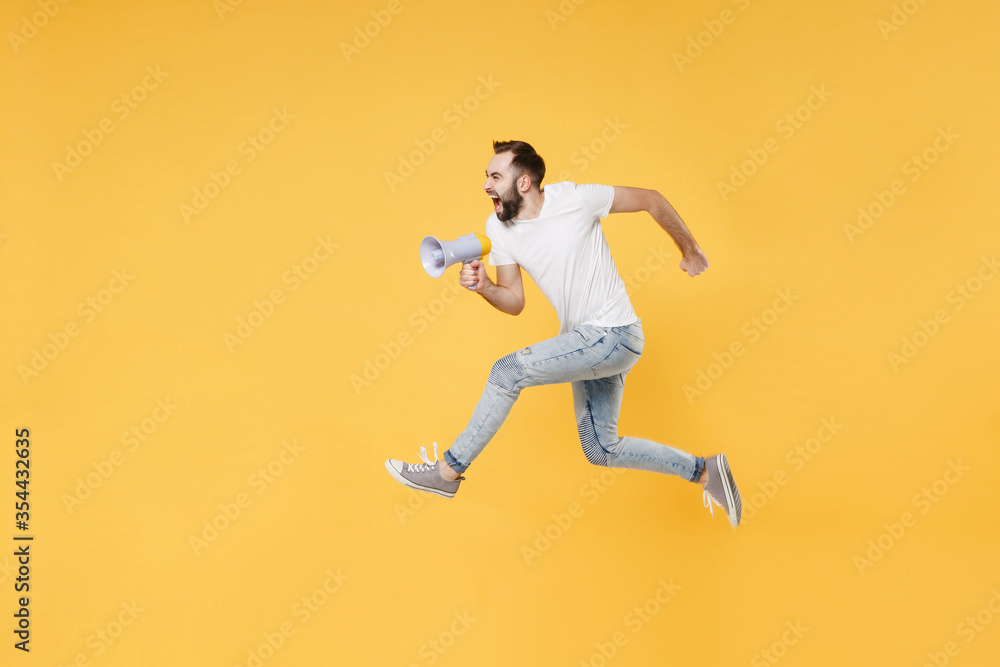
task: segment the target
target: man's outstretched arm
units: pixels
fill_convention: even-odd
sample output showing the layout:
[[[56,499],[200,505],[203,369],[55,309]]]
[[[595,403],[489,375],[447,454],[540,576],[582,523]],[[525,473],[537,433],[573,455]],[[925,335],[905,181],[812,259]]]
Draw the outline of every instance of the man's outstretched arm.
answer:
[[[672,238],[682,254],[680,268],[688,273],[691,277],[698,275],[708,268],[709,264],[707,259],[681,218],[664,196],[657,191],[623,186],[614,186],[615,194],[610,213],[647,211]]]

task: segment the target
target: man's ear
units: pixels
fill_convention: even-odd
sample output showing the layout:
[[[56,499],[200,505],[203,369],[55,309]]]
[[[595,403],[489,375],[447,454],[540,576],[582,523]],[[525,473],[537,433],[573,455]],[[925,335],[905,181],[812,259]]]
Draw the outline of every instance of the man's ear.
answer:
[[[519,191],[523,192],[527,192],[530,188],[531,182],[530,177],[526,174],[522,174],[518,179],[518,187]]]

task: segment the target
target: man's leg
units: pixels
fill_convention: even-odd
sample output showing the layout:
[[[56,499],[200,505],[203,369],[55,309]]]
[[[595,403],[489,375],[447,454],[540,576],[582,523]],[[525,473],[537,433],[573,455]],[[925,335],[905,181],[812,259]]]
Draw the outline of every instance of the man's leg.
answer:
[[[598,369],[628,361],[630,366],[639,355],[621,348],[611,329],[584,325],[573,331],[547,340],[503,357],[494,364],[482,395],[467,426],[440,460],[432,462],[426,458],[424,464],[410,464],[394,459],[386,460],[386,469],[399,482],[412,488],[452,498],[457,491],[462,474],[497,432],[524,387],[567,382],[595,377]]]
[[[675,448],[639,438],[618,436],[617,424],[624,386],[625,373],[603,378],[573,382],[573,389],[579,435],[586,458],[595,465],[651,471],[676,475],[686,480],[699,483],[704,489],[703,503],[712,511],[712,503],[723,508],[734,527],[739,525],[741,518],[741,499],[725,455],[721,454],[705,459],[697,457]]]
[[[597,327],[582,327],[571,332],[546,340],[503,357],[493,365],[483,393],[467,426],[443,456],[442,474],[447,479],[455,479],[466,470],[500,428],[523,389],[532,386],[569,382],[594,376],[593,367],[609,356],[610,350],[605,330]]]
[[[702,485],[704,489],[704,503],[711,511],[713,502],[724,509],[733,526],[738,526],[741,518],[741,499],[725,455],[721,454],[705,459],[697,457],[675,448],[639,438],[619,436],[617,427],[626,376],[641,354],[645,343],[639,322],[627,327],[615,327],[610,332],[620,340],[615,350],[622,348],[634,355],[633,359],[612,356],[593,371],[601,377],[572,382],[578,430],[585,455],[590,462],[602,466],[643,470],[672,474]]]
[[[617,426],[623,395],[625,372],[608,377],[572,382],[578,431],[585,456],[593,464],[609,467],[642,470],[674,475],[691,482],[700,482],[705,466],[705,460],[678,449],[640,438],[619,436]]]

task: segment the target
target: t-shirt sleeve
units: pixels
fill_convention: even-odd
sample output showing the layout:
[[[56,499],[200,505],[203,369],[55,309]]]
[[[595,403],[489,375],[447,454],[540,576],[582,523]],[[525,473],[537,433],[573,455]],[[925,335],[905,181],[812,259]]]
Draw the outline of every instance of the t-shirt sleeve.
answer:
[[[490,240],[491,244],[491,251],[489,257],[490,265],[497,266],[515,264],[516,262],[511,258],[499,237],[498,231],[495,224],[497,221],[492,218],[487,221],[485,230],[487,236]]]
[[[599,218],[604,218],[609,214],[614,198],[614,186],[591,184],[576,184],[576,191],[583,201],[588,212],[592,215]]]

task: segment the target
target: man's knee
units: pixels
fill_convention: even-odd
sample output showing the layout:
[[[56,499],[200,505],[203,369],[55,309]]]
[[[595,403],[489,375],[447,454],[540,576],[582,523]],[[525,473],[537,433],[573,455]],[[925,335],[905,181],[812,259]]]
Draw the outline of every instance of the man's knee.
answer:
[[[517,357],[515,352],[496,361],[493,366],[489,375],[488,382],[493,385],[509,392],[515,392],[519,391],[519,383],[527,376],[523,365]]]

